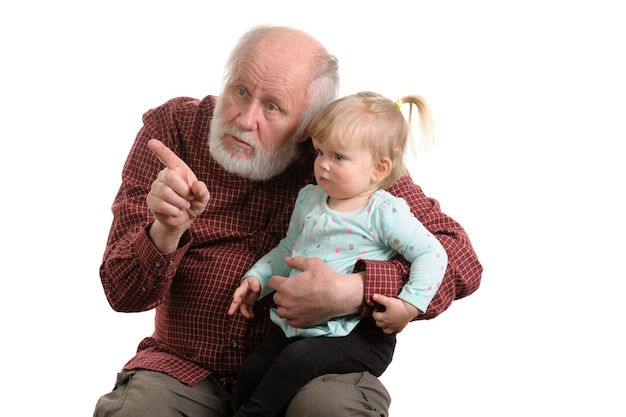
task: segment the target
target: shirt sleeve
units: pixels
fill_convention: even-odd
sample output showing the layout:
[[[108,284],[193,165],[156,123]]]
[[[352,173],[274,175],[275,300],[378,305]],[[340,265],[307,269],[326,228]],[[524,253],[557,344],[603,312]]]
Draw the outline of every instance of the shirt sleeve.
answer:
[[[448,265],[442,282],[430,303],[426,313],[418,316],[417,319],[431,319],[436,317],[448,308],[454,300],[465,297],[473,293],[480,285],[483,268],[466,232],[460,224],[441,211],[438,201],[425,196],[421,188],[413,182],[409,176],[405,176],[388,189],[391,194],[405,199],[412,212],[420,221],[439,241],[446,251],[448,258]],[[401,255],[389,261],[359,260],[355,266],[355,272],[365,271],[366,275],[364,286],[364,302],[361,315],[368,315],[377,307],[372,299],[372,294],[377,293],[392,297],[397,297],[403,286],[409,280],[410,264]]]
[[[176,101],[171,101],[158,108],[150,110],[144,114],[143,120],[144,124],[138,133],[124,166],[122,173],[122,183],[112,205],[113,220],[100,269],[101,282],[110,305],[116,311],[131,312],[144,311],[154,308],[162,301],[170,286],[179,264],[192,241],[189,231],[185,233],[177,251],[169,254],[161,254],[150,240],[148,233],[153,217],[146,203],[146,196],[149,192],[152,183],[162,168],[158,159],[154,156],[146,145],[148,140],[152,138],[158,139],[172,149],[176,150],[176,129],[174,119],[172,115],[176,107]]]
[[[403,287],[398,297],[414,306],[422,312],[426,312],[429,304],[441,282],[447,265],[447,255],[442,245],[422,224],[411,212],[404,200],[390,196],[380,203],[374,213],[374,227],[379,228],[378,235],[389,247],[401,255],[411,264],[409,278]]]

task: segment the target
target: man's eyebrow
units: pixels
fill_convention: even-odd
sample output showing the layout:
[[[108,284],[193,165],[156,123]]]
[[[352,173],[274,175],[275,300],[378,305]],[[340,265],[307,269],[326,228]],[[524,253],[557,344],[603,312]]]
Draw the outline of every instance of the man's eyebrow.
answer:
[[[285,107],[289,94],[283,91],[267,91],[259,98],[265,101],[275,102],[281,109]],[[228,83],[233,86],[242,85],[244,86],[251,81],[243,74],[240,73],[233,77],[231,82]],[[249,92],[255,89],[247,88]]]

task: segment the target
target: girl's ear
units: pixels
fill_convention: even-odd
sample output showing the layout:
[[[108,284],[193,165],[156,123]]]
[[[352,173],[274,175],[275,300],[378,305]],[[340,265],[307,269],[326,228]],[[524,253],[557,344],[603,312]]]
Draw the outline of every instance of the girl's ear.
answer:
[[[378,183],[383,180],[386,176],[390,174],[393,164],[390,158],[386,157],[383,157],[376,163],[373,170],[371,179],[373,183]]]

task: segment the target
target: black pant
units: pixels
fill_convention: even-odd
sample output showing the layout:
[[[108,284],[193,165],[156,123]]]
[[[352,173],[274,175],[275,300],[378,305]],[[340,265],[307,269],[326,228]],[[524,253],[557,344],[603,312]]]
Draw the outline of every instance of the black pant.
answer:
[[[330,373],[345,373],[368,371],[376,376],[380,376],[391,362],[396,342],[395,335],[386,335],[375,323],[371,317],[363,319],[349,335],[341,337],[287,338],[281,329],[276,327],[264,342],[246,359],[239,373],[235,397],[239,408],[234,417],[255,416],[277,416],[282,414],[292,398],[298,390],[315,377]]]

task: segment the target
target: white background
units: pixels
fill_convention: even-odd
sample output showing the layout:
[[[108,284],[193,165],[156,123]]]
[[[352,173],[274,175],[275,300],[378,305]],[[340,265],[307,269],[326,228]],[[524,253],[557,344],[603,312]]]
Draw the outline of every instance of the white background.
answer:
[[[410,163],[414,179],[467,229],[485,269],[481,288],[433,321],[414,323],[400,335],[396,358],[382,378],[393,397],[391,416],[568,415],[624,416],[625,327],[624,292],[624,162],[626,73],[624,12],[617,1],[372,1],[258,2],[158,1],[74,1],[4,2],[0,8],[0,124],[1,130],[0,299],[3,408],[19,415],[90,416],[98,396],[111,389],[118,369],[132,356],[140,339],[151,333],[152,313],[126,314],[112,312],[100,286],[98,270],[111,219],[110,206],[119,185],[122,165],[146,110],[178,95],[201,97],[219,92],[223,63],[239,35],[259,22],[297,26],[315,35],[340,59],[343,95],[362,90],[374,90],[393,99],[414,92],[427,97],[440,130],[436,149]]]

